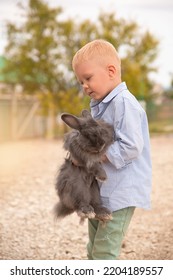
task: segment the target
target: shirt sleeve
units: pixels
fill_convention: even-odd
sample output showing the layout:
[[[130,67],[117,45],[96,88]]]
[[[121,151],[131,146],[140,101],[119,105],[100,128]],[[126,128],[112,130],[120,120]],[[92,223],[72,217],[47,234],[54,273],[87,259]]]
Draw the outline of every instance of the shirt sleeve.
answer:
[[[107,149],[106,155],[109,161],[118,169],[122,168],[132,162],[133,160],[138,158],[141,153],[143,149],[144,144],[142,130],[142,111],[133,104],[128,101],[123,99],[122,102],[118,102],[115,107],[114,116],[114,126],[116,141]]]

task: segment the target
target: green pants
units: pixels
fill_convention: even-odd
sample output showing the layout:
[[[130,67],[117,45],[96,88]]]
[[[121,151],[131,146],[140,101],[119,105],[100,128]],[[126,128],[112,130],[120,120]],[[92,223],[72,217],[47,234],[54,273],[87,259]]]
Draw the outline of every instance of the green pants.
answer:
[[[113,260],[117,259],[120,253],[123,239],[129,225],[135,209],[135,207],[129,207],[114,212],[112,213],[113,219],[106,223],[106,226],[103,226],[102,223],[97,220],[93,219],[88,219],[88,224],[89,242],[87,246],[88,255],[88,259],[93,260]]]

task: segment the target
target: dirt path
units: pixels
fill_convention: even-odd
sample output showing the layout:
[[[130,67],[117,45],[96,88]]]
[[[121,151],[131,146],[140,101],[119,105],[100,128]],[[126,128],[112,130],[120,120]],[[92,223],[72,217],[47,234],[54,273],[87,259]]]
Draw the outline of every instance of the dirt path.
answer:
[[[56,224],[53,219],[52,209],[57,199],[54,188],[54,183],[56,171],[61,164],[65,155],[60,141],[47,141],[35,140],[1,144],[0,147],[0,259],[86,259],[86,252],[85,248],[87,241],[87,222],[81,227],[78,217],[74,214]],[[152,211],[147,211],[137,209],[129,230],[124,242],[120,259],[173,259],[173,136],[163,137],[155,137],[151,138],[153,167],[153,178]]]

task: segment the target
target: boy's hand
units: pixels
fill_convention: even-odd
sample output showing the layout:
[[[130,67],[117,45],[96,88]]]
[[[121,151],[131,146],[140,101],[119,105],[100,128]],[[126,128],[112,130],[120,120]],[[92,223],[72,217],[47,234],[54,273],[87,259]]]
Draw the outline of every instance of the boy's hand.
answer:
[[[105,162],[104,163],[109,161],[106,155],[104,154],[101,158],[101,162]]]

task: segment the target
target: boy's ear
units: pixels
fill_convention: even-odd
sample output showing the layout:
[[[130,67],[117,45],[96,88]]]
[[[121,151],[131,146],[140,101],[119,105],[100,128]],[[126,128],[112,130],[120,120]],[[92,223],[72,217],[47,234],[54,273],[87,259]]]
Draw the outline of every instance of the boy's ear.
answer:
[[[115,66],[111,64],[108,65],[108,70],[110,78],[114,78],[116,74],[117,70]]]

